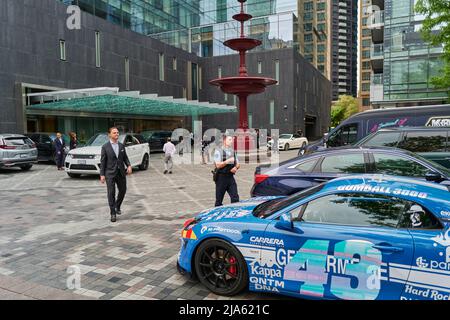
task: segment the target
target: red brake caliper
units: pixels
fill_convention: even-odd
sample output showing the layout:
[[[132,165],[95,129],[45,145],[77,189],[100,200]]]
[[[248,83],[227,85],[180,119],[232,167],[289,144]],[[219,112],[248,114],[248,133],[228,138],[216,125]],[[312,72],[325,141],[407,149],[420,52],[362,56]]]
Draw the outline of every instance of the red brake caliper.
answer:
[[[230,273],[231,274],[235,276],[237,273],[237,269],[236,265],[235,265],[237,261],[235,257],[233,256],[232,255],[229,259],[229,262],[231,265],[228,270]]]

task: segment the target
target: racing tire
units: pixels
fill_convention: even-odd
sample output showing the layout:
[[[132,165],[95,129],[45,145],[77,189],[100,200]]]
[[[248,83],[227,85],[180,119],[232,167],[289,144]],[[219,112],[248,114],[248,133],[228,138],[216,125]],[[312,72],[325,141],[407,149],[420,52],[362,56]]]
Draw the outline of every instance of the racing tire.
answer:
[[[139,165],[139,169],[143,171],[147,170],[149,166],[149,158],[148,154],[145,154],[142,161],[141,165]]]
[[[70,178],[80,178],[81,176],[81,174],[78,174],[70,173],[69,172],[67,173]]]
[[[224,240],[216,239],[212,239],[206,241],[201,244],[196,252],[194,259],[194,266],[197,277],[202,284],[215,294],[225,296],[233,296],[239,293],[248,286],[248,267],[241,253],[232,245]]]
[[[24,165],[20,166],[21,170],[24,171],[29,171],[31,169],[33,165],[29,164],[28,165]]]
[[[287,142],[284,147],[284,151],[289,151],[290,146],[289,145]]]

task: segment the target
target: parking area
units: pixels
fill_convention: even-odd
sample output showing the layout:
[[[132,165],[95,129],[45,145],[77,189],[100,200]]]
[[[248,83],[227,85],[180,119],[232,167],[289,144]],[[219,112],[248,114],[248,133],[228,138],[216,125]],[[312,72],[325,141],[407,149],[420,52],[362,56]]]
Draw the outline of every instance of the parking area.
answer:
[[[106,186],[101,184],[96,176],[70,179],[64,171],[57,171],[55,166],[50,164],[37,164],[28,173],[17,169],[0,170],[0,299],[226,299],[208,292],[202,285],[189,281],[177,273],[175,264],[178,255],[180,230],[184,221],[200,211],[214,205],[215,191],[211,173],[212,165],[175,165],[173,175],[163,175],[162,154],[152,154],[149,171],[136,171],[128,179],[128,191],[122,209],[123,213],[115,224],[110,222],[106,194]],[[253,174],[256,164],[244,164],[236,177],[241,199],[248,198],[253,181]],[[237,299],[278,299],[278,296],[255,294],[244,291]],[[295,157],[297,150],[280,153],[280,161]],[[227,194],[224,203],[230,203]],[[80,270],[79,284],[76,276]]]

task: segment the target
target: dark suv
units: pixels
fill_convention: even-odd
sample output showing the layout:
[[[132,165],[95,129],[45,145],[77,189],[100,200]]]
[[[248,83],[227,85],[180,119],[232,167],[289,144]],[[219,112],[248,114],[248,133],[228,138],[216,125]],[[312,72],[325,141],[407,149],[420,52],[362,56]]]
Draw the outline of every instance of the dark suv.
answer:
[[[407,150],[418,154],[427,159],[435,162],[447,168],[450,168],[450,128],[442,127],[437,128],[427,127],[404,127],[398,128],[382,129],[368,136],[357,143],[356,146],[373,147],[395,147]]]
[[[27,133],[26,136],[28,137],[35,143],[38,150],[38,161],[55,161],[55,147],[53,142],[56,138],[56,133]],[[67,137],[69,136],[63,135],[63,138],[65,142],[67,147],[69,146],[70,139]]]

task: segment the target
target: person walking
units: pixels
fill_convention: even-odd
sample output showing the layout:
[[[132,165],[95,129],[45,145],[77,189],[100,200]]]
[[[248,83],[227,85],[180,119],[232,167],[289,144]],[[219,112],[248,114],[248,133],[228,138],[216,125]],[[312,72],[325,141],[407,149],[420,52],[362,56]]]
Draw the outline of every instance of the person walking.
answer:
[[[222,206],[225,193],[227,192],[229,195],[232,203],[239,202],[239,198],[237,185],[234,176],[240,167],[239,161],[236,153],[233,149],[233,137],[225,134],[223,141],[223,147],[220,149],[216,149],[214,155],[214,159],[216,175],[215,181],[216,185],[216,199],[215,206]]]
[[[71,132],[69,133],[70,139],[70,150],[76,149],[78,144],[77,136],[75,132]]]
[[[163,151],[165,155],[164,158],[164,163],[165,169],[164,174],[168,174],[166,173],[172,174],[173,162],[173,155],[176,153],[176,149],[175,145],[171,142],[171,138],[169,137],[163,147]]]
[[[101,157],[100,180],[103,185],[106,181],[107,189],[108,201],[110,209],[111,218],[111,222],[116,222],[117,217],[115,216],[121,214],[121,206],[125,196],[127,187],[126,184],[126,175],[132,175],[132,168],[128,157],[124,145],[118,141],[119,137],[119,130],[115,127],[113,127],[108,130],[109,141],[102,146]],[[116,184],[119,192],[116,200]]]
[[[64,170],[63,167],[64,159],[65,147],[66,147],[64,139],[62,138],[62,134],[59,132],[56,133],[56,138],[54,142],[55,152],[55,163],[56,161],[57,170]]]

